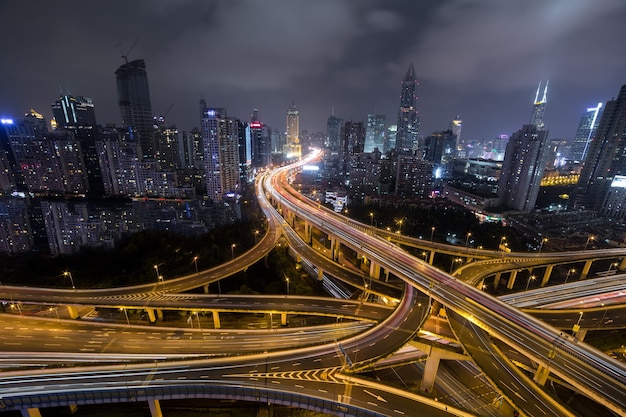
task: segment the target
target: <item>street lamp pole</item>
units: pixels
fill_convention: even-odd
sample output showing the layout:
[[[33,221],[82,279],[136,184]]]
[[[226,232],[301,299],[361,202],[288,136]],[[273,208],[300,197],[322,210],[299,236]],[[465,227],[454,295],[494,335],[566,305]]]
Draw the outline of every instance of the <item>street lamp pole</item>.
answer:
[[[67,271],[64,271],[63,274],[64,276],[69,277],[73,290],[74,289],[76,288],[74,282],[71,272]]]
[[[535,278],[535,276],[534,275],[530,275],[528,279],[525,291],[528,291],[529,285],[532,279],[533,282]]]
[[[232,245],[231,243],[231,251],[232,259],[235,259],[234,249],[236,245],[234,242]]]
[[[587,245],[588,247],[589,242],[595,240],[595,236],[591,235],[590,235],[587,240],[585,245],[584,250],[587,250]]]
[[[374,213],[372,212],[369,213],[370,217],[370,228],[374,229],[373,228],[373,221]]]
[[[467,234],[465,245],[466,249],[468,247],[469,239],[472,235],[471,231],[470,233],[469,231]]]
[[[430,241],[433,242],[434,233],[435,229],[434,225],[432,228],[431,226],[431,232]]]
[[[577,271],[573,268],[572,268],[570,269],[569,269],[566,275],[566,277],[564,283],[565,284],[566,284],[571,273],[575,272]]]
[[[549,241],[548,240],[547,238],[543,238],[541,241],[539,248],[538,253],[541,253],[542,248],[545,242]]]
[[[127,324],[130,325],[129,318],[126,308],[122,307],[121,306],[120,310],[123,310],[124,313],[127,321]]]
[[[255,241],[255,246],[258,242],[258,237],[259,231],[257,230],[254,231]]]
[[[198,266],[197,264],[198,256],[194,256],[193,260],[195,268],[195,272],[198,273]]]
[[[290,282],[289,277],[286,277],[286,284],[287,292],[287,296],[289,296],[289,284]]]

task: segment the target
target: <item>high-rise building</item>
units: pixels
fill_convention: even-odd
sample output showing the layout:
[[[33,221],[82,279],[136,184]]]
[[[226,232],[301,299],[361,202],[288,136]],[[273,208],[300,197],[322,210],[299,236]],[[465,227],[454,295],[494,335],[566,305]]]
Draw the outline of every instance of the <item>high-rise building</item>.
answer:
[[[259,119],[258,110],[255,109],[252,114],[250,123],[248,126],[249,132],[251,139],[251,164],[253,168],[261,168],[271,164],[271,142],[270,144],[271,137],[269,128],[264,125]]]
[[[220,202],[232,196],[234,197],[240,193],[239,152],[239,120],[227,117],[225,109],[215,108],[207,108],[203,116],[201,129],[204,146],[204,156],[206,177],[207,195],[213,202]]]
[[[69,129],[73,129],[81,127],[95,127],[96,121],[93,99],[79,96],[64,95],[51,105],[54,118],[58,128]]]
[[[416,92],[418,84],[415,74],[413,64],[411,63],[402,82],[400,101],[400,106],[398,114],[396,141],[396,149],[399,154],[413,154],[417,148],[419,121],[418,111],[416,107],[417,97]]]
[[[294,103],[292,103],[287,112],[286,119],[286,143],[283,150],[283,154],[288,157],[299,158],[301,157],[301,146],[299,136],[299,113]]]
[[[115,71],[117,84],[118,102],[122,120],[123,127],[129,129],[131,133],[131,139],[140,143],[143,158],[154,159],[157,151],[154,139],[154,131],[153,126],[154,122],[151,104],[147,73],[144,60],[134,60],[121,66]]]
[[[602,208],[605,199],[613,181],[616,177],[626,175],[626,160],[623,156],[626,151],[626,85],[622,85],[617,99],[606,102],[595,134],[589,145],[586,159],[580,175],[578,184],[573,197],[570,201],[570,205],[576,208],[583,208],[598,211]]]
[[[341,146],[339,154],[340,168],[339,166],[340,175],[348,176],[349,172],[351,159],[355,154],[362,153],[364,149],[365,137],[365,128],[362,122],[357,122],[347,121],[342,128],[341,133]]]
[[[339,118],[333,114],[327,119],[327,133],[326,146],[328,151],[330,155],[338,153],[340,149],[341,145],[341,131],[343,124],[343,119]]]
[[[531,212],[535,206],[548,154],[548,131],[544,129],[539,129],[533,124],[523,125],[523,128],[512,134],[507,144],[499,185],[499,195],[501,204],[513,210],[525,212]]]
[[[541,84],[540,82],[534,101],[530,124],[525,125],[511,136],[507,144],[499,184],[499,190],[500,204],[517,211],[529,212],[534,209],[539,192],[541,181],[549,154],[548,132],[545,127],[543,118],[547,101],[547,93],[548,83],[546,83],[541,101],[539,97]]]
[[[571,159],[582,162],[586,159],[589,147],[600,120],[599,116],[603,104],[601,102],[595,107],[587,108],[586,112],[581,117],[580,122],[573,141]]]
[[[60,130],[72,131],[81,147],[88,184],[87,192],[92,196],[100,196],[104,195],[104,188],[98,153],[95,145],[99,132],[96,121],[95,108],[92,99],[79,96],[63,95],[51,105],[56,126],[55,131],[58,134]]]
[[[373,152],[376,148],[382,152],[385,144],[386,124],[386,119],[385,115],[373,114],[368,114],[367,118],[366,135],[364,152]]]
[[[540,82],[537,90],[536,95],[533,106],[533,111],[531,117],[530,124],[536,126],[538,130],[544,129],[544,117],[545,109],[547,101],[547,95],[548,83],[547,81],[543,92],[543,96],[541,100],[539,100],[539,96],[541,87],[541,82]]]

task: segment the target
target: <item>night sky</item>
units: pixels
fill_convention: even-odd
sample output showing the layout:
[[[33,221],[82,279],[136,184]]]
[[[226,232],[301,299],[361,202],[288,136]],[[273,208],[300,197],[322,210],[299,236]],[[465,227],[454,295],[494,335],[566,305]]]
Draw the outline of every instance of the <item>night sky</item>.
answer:
[[[209,106],[225,107],[230,115],[248,121],[253,108],[259,108],[262,121],[284,132],[287,107],[294,101],[299,110],[301,130],[324,131],[333,107],[336,115],[347,120],[364,121],[368,113],[385,113],[388,123],[396,123],[401,79],[412,61],[420,84],[418,91],[422,135],[445,129],[456,114],[462,117],[464,139],[490,139],[502,133],[510,134],[528,122],[538,81],[551,80],[545,119],[551,138],[572,138],[585,108],[613,98],[626,81],[626,1],[622,0],[313,0],[167,0],[47,1],[1,0],[0,5],[0,37],[3,51],[0,67],[0,116],[19,118],[31,108],[51,119],[50,104],[63,93],[93,98],[99,123],[120,123],[114,72],[123,62],[121,55],[132,47],[128,60],[145,59],[154,113],[163,113],[173,104],[166,120],[184,131],[199,125],[198,101],[203,97]]]

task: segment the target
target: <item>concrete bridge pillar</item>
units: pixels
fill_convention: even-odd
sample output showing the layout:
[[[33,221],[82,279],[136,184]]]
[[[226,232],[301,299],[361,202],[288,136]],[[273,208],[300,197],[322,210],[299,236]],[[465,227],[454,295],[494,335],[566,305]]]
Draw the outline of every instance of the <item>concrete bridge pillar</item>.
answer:
[[[575,338],[580,341],[583,341],[585,337],[588,330],[586,329],[582,329],[581,327],[576,333]]]
[[[539,365],[534,375],[533,380],[535,382],[540,386],[544,386],[548,378],[550,372],[548,367],[547,367],[543,365]]]
[[[430,265],[433,265],[435,254],[436,253],[435,250],[431,250],[429,257],[428,262]]]
[[[495,275],[494,280],[494,289],[497,288],[500,282],[501,276],[501,272],[497,272]]]
[[[204,294],[209,294],[209,284],[207,284],[203,286],[203,290]]]
[[[156,322],[157,318],[156,317],[155,310],[153,309],[147,308],[149,309],[145,309],[145,310],[148,315],[148,316],[150,323],[152,323]]]
[[[286,326],[288,323],[287,317],[287,313],[282,313],[280,314],[281,320],[281,324],[282,326]]]
[[[553,265],[548,265],[544,273],[542,280],[540,284],[540,287],[544,287],[548,283],[553,269]]]
[[[79,318],[78,310],[73,306],[67,306],[68,311],[70,319],[75,319]]]
[[[149,399],[148,402],[151,415],[151,417],[163,417],[162,411],[161,410],[160,403],[158,399]]]
[[[70,413],[72,414],[76,413],[78,409],[78,406],[75,404],[71,404],[69,405]]]
[[[593,262],[593,260],[587,260],[582,270],[579,280],[583,280],[583,279],[587,278],[588,273]]]
[[[41,414],[39,409],[37,408],[30,408],[26,409],[22,409],[20,410],[22,417],[41,417]]]
[[[156,309],[157,317],[158,320],[163,321],[164,318],[163,311],[162,309]]]
[[[381,268],[379,264],[374,262],[375,261],[371,261],[370,264],[369,272],[369,276],[372,278],[379,279],[380,277],[380,272]]]
[[[309,222],[305,222],[304,225],[304,240],[307,244],[311,244],[312,238],[312,234],[311,232],[312,228],[310,223]]]
[[[318,271],[318,275],[317,277],[318,281],[322,281],[323,279],[324,273],[323,269],[319,268]]]
[[[624,271],[626,268],[626,255],[621,261],[618,268],[619,271]]]
[[[221,327],[221,322],[220,320],[218,311],[214,310],[211,310],[211,312],[213,320],[214,328],[216,329],[220,329]]]
[[[338,257],[339,247],[340,244],[337,238],[331,235],[330,240],[331,244],[330,248],[330,252],[331,260],[336,261]]]
[[[433,388],[435,382],[436,376],[441,358],[441,351],[438,349],[431,349],[428,357],[425,364],[424,371],[422,379],[420,386],[420,390],[426,392],[431,392]]]
[[[510,276],[507,285],[507,289],[513,289],[518,271],[516,270],[510,272]]]

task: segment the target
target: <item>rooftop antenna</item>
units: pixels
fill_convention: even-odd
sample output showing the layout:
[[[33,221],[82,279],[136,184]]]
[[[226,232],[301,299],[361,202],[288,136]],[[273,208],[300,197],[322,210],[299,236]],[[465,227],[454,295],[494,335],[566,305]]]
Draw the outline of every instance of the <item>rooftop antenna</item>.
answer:
[[[140,38],[136,38],[134,42],[131,47],[130,47],[126,53],[125,54],[123,50],[122,53],[121,57],[124,59],[126,65],[128,63],[128,59],[127,59],[130,54],[137,43],[139,39]]]

